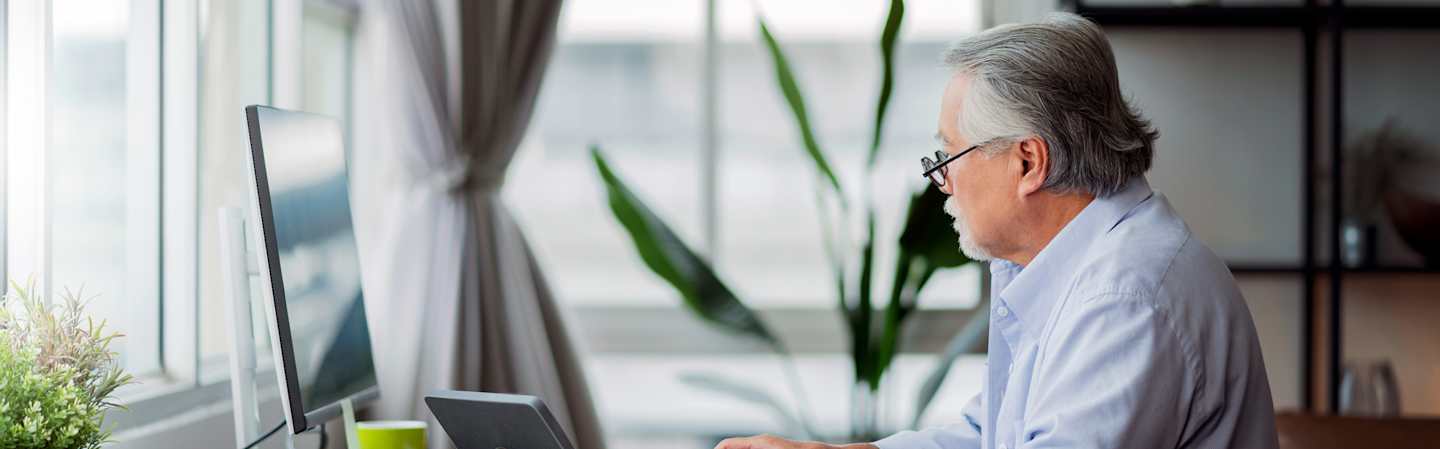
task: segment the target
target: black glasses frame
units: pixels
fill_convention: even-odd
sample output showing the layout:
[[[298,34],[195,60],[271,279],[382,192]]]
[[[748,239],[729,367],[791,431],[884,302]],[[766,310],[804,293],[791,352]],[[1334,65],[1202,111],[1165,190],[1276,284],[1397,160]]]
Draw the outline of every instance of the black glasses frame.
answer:
[[[941,150],[936,150],[934,161],[929,157],[922,157],[922,166],[924,170],[921,176],[929,179],[931,183],[937,187],[944,187],[948,164],[971,152],[984,146],[991,142],[986,141],[969,147],[952,156],[948,156]],[[937,171],[939,172],[939,177],[934,177],[931,175]]]

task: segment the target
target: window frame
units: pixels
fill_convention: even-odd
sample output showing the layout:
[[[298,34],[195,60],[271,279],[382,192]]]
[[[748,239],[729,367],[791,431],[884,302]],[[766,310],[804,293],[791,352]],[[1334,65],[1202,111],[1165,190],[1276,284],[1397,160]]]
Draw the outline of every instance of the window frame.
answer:
[[[21,1],[4,1],[4,31],[5,74],[4,78],[5,212],[5,248],[4,267],[7,281],[2,289],[8,293],[10,278],[24,279],[31,273],[42,273],[35,281],[43,297],[48,297],[50,289],[48,277],[42,275],[49,264],[49,241],[46,174],[48,157],[46,152],[29,151],[25,148],[48,147],[48,98],[50,65],[51,9],[49,2]],[[24,239],[11,239],[15,234],[31,237]]]
[[[164,285],[161,327],[165,336],[162,347],[166,362],[162,373],[141,380],[155,382],[153,387],[135,391],[127,400],[129,410],[115,415],[118,430],[136,429],[173,417],[177,413],[230,400],[228,357],[205,357],[200,352],[199,332],[200,318],[198,255],[199,221],[213,217],[198,208],[198,160],[200,152],[199,113],[201,95],[199,0],[166,0],[163,16],[164,54],[165,152],[162,174],[166,183],[166,195],[163,206],[164,229],[180,229],[184,232],[165,232]],[[358,12],[325,0],[270,0],[267,45],[270,103],[297,108],[303,97],[301,43],[305,13],[319,10],[344,20],[353,41]],[[260,399],[278,395],[269,379],[275,376],[266,350],[257,352]],[[276,41],[293,42],[293,54],[277,55]],[[346,60],[353,63],[353,55],[347,55]]]
[[[8,116],[7,112],[9,108],[8,84],[9,74],[9,13],[8,1],[0,0],[0,276],[8,276],[7,263],[9,247],[8,242],[8,201],[9,191],[9,149]],[[8,294],[8,282],[0,282],[0,295]]]
[[[132,188],[145,193],[130,207],[141,210],[149,206],[157,213],[127,224],[127,239],[150,238],[160,243],[153,250],[127,256],[127,277],[147,279],[143,293],[127,294],[127,300],[141,301],[133,309],[137,323],[143,314],[153,314],[156,326],[130,327],[128,339],[151,341],[159,372],[140,373],[141,384],[120,392],[129,410],[106,417],[121,432],[143,432],[154,425],[188,411],[228,401],[230,388],[225,357],[205,360],[200,353],[199,220],[213,219],[213,211],[199,211],[199,183],[201,71],[200,0],[129,0],[131,13],[127,50],[126,110],[129,117],[142,119],[144,124],[127,126],[127,171],[147,174],[132,178],[149,181]],[[49,147],[49,104],[47,94],[12,95],[18,91],[49,93],[53,16],[49,0],[0,0],[0,137],[0,188],[0,272],[11,278],[26,271],[43,273],[37,281],[48,297],[49,236],[48,187],[45,174],[48,151],[26,151],[22,148]],[[595,354],[720,353],[757,353],[769,350],[734,338],[714,338],[714,332],[693,320],[678,304],[660,307],[604,305],[578,307],[583,316],[608,315],[602,326],[581,327],[579,337],[592,343]],[[303,99],[301,38],[306,15],[317,11],[328,19],[338,17],[349,23],[347,64],[354,70],[357,12],[328,0],[269,0],[270,29],[267,38],[271,103],[296,108]],[[720,174],[719,74],[723,67],[719,52],[715,0],[697,0],[705,3],[704,47],[707,51],[703,72],[700,171],[705,257],[716,257],[721,224],[718,210]],[[814,330],[814,317],[834,314],[833,307],[759,306],[758,310],[779,329],[803,329],[782,334],[798,352],[843,352],[844,335]],[[932,352],[946,343],[950,336],[940,332],[917,332],[906,351]],[[960,322],[974,310],[919,310],[914,321]],[[675,328],[674,339],[653,339],[655,325]],[[347,118],[353,117],[353,80],[347,80]],[[13,48],[15,35],[32,38],[26,48]],[[261,396],[274,395],[273,386],[261,381]],[[257,379],[273,379],[273,370],[262,367]],[[227,374],[215,380],[204,375],[217,370]],[[11,235],[39,236],[12,243]],[[938,326],[911,326],[926,329],[945,329]]]
[[[172,384],[199,386],[198,339],[199,300],[198,277],[199,217],[198,213],[199,99],[200,78],[199,0],[166,0],[161,12],[162,40],[162,90],[162,158],[160,175],[163,185],[161,208],[162,255],[161,264],[162,281],[160,327],[161,331],[162,375]]]
[[[202,360],[199,344],[199,223],[209,216],[199,209],[199,124],[201,76],[200,0],[128,0],[131,15],[126,38],[126,242],[151,242],[126,246],[127,314],[111,326],[125,328],[127,341],[140,342],[127,349],[127,368],[140,381],[116,393],[129,409],[106,417],[119,433],[147,431],[154,425],[188,411],[229,401],[229,374],[205,379],[204,372],[225,372],[225,358]],[[0,0],[0,140],[0,275],[22,280],[32,272],[40,294],[47,299],[54,290],[50,275],[51,249],[49,169],[54,12],[50,0]],[[269,28],[266,39],[272,102],[279,96],[299,105],[303,64],[297,44],[288,58],[276,58],[275,35],[292,36],[287,42],[298,42],[306,13],[322,14],[331,25],[339,24],[348,30],[346,62],[352,65],[357,11],[328,0],[269,0]],[[262,354],[258,379],[273,379],[274,373]],[[259,389],[262,399],[278,394],[263,381]],[[158,366],[158,370],[135,370],[134,366]],[[274,85],[290,86],[288,91],[276,92]],[[154,325],[132,325],[152,320]]]
[[[771,350],[763,344],[722,332],[702,322],[676,300],[664,305],[603,303],[569,304],[569,316],[585,318],[572,321],[575,338],[583,342],[587,355],[593,358],[660,355],[721,356],[769,354]],[[703,49],[699,111],[703,118],[699,126],[699,152],[695,158],[699,171],[700,192],[698,208],[701,216],[696,251],[712,265],[721,265],[721,235],[725,226],[719,206],[723,198],[724,179],[721,103],[723,96],[720,77],[727,67],[722,59],[726,40],[718,35],[714,23],[717,19],[716,0],[697,0],[704,4],[703,18],[705,27],[700,44]],[[850,339],[836,308],[830,300],[805,304],[774,304],[761,301],[750,305],[796,356],[847,353]],[[939,358],[961,324],[968,322],[980,309],[969,308],[923,308],[916,310],[904,329],[900,351],[906,355]],[[644,428],[654,433],[654,423],[610,422],[619,431],[610,438],[676,436],[689,429],[667,429],[656,434],[642,433]],[[982,265],[978,269],[975,292],[955,292],[966,299],[975,298],[986,285],[988,273]],[[976,1],[976,8],[988,8],[988,2]],[[600,394],[601,387],[592,386],[592,394]],[[982,10],[976,13],[984,17],[989,14]]]
[[[117,317],[113,327],[124,328],[129,342],[127,367],[141,382],[118,393],[131,410],[110,417],[120,431],[155,423],[184,410],[228,399],[228,375],[218,380],[203,380],[198,338],[198,226],[204,211],[198,210],[199,100],[200,77],[199,0],[129,0],[130,18],[126,40],[126,242],[154,243],[126,245],[127,316]],[[54,8],[49,0],[0,0],[0,137],[0,271],[9,279],[24,279],[32,274],[42,297],[49,298],[54,291],[51,278],[49,170]],[[353,40],[355,11],[320,0],[272,0],[267,50],[273,59],[275,47],[268,44],[277,32],[299,37],[303,11],[324,11],[330,20],[343,20]],[[291,57],[287,71],[271,70],[270,76],[288,80],[298,95],[301,58]],[[159,370],[137,370],[138,366],[157,366]],[[272,7],[275,2],[291,8]],[[8,293],[8,281],[0,290]],[[258,375],[273,376],[273,370]],[[154,325],[132,325],[149,321]]]
[[[161,326],[126,326],[130,323],[140,322],[145,313],[158,318],[161,312],[161,256],[163,234],[161,200],[162,114],[161,0],[131,0],[127,41],[126,98],[127,117],[126,148],[126,191],[130,194],[126,201],[126,276],[127,282],[124,300],[133,306],[125,308],[130,312],[120,324],[126,328],[128,342],[136,343],[126,348],[144,348],[142,352],[127,351],[127,370],[145,375],[164,371]],[[139,366],[156,367],[156,371],[140,371]]]

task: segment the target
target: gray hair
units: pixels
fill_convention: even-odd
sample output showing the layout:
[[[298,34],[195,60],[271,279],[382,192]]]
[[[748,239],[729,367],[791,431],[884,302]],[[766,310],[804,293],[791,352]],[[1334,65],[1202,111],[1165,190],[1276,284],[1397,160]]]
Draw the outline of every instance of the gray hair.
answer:
[[[1048,143],[1050,167],[1042,188],[1062,192],[1086,192],[1103,197],[1119,191],[1129,179],[1143,174],[1151,164],[1157,132],[1122,96],[1112,50],[1101,29],[1091,21],[1070,13],[1054,13],[1039,23],[1001,25],[962,40],[945,53],[944,63],[957,73],[969,76],[970,85],[961,106],[960,135],[972,143],[1036,135]]]

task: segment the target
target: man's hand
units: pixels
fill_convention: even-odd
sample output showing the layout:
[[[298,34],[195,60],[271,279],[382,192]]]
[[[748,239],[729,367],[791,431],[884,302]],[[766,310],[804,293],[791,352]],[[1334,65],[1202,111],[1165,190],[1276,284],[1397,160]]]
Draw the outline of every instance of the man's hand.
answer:
[[[747,438],[733,438],[727,439],[718,444],[714,449],[878,449],[874,445],[861,443],[838,446],[815,442],[795,441],[768,435],[763,435]]]

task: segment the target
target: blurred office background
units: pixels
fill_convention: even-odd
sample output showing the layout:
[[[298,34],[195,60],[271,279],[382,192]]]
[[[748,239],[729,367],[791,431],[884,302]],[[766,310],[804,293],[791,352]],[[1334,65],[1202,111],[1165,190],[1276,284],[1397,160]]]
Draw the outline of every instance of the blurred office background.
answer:
[[[755,22],[762,13],[786,52],[804,94],[814,128],[847,191],[872,188],[881,242],[878,267],[891,267],[908,197],[923,186],[915,161],[932,152],[940,94],[949,75],[938,60],[947,43],[995,24],[1038,18],[1051,9],[1078,11],[1102,23],[1114,47],[1124,90],[1161,132],[1150,183],[1167,195],[1195,232],[1230,263],[1255,316],[1277,409],[1319,414],[1341,411],[1340,386],[1378,365],[1390,367],[1400,404],[1381,412],[1409,418],[1440,416],[1440,221],[1440,2],[1221,1],[1186,7],[1162,0],[1083,1],[909,0],[896,49],[894,93],[874,176],[862,175],[882,67],[878,43],[889,0],[566,0],[560,10],[534,108],[491,203],[523,239],[569,331],[608,447],[709,447],[724,436],[793,430],[763,405],[682,382],[687,373],[719,374],[751,385],[794,407],[782,362],[762,345],[709,328],[683,308],[676,292],[647,269],[611,212],[588,148],[599,143],[615,169],[789,345],[820,431],[842,436],[850,424],[853,380],[847,341],[820,237],[814,175]],[[465,234],[430,269],[457,275],[419,278],[384,269],[395,248],[394,215],[429,209],[395,208],[396,192],[414,188],[414,163],[384,142],[405,138],[409,99],[421,93],[392,88],[407,64],[382,2],[327,0],[8,0],[4,4],[3,67],[3,273],[12,280],[34,275],[47,289],[80,286],[97,295],[91,309],[127,336],[116,344],[126,368],[144,381],[122,393],[132,410],[114,415],[119,447],[185,447],[231,443],[226,330],[215,208],[248,205],[242,106],[261,103],[331,115],[346,122],[355,213],[367,283],[384,282],[383,296],[367,289],[368,302],[435,304],[392,294],[408,290],[451,295],[447,308],[494,293],[424,283],[460,281],[463,262]],[[922,383],[941,350],[981,303],[981,266],[940,271],[923,294],[877,403],[881,429],[905,429]],[[980,387],[984,353],[958,357],[921,425],[948,423]],[[466,34],[454,1],[434,1],[444,57],[454,65]],[[452,96],[463,78],[453,74],[441,85]],[[385,314],[374,313],[371,328],[392,326]]]

